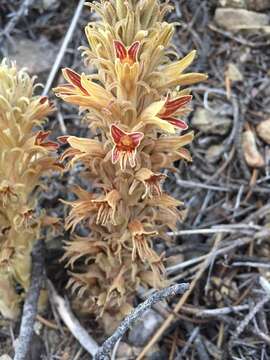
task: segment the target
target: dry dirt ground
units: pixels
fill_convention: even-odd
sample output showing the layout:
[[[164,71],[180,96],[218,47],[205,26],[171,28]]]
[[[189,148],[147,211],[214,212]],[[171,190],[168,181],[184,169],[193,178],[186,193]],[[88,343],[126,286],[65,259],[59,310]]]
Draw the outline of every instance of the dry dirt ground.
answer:
[[[221,359],[265,360],[270,358],[270,301],[270,205],[269,201],[270,187],[269,161],[270,157],[270,119],[270,90],[270,1],[210,0],[175,0],[176,10],[170,16],[170,21],[178,21],[174,39],[181,56],[194,48],[198,49],[198,58],[192,70],[209,73],[209,79],[206,83],[193,87],[194,110],[188,119],[191,127],[195,130],[195,140],[190,148],[193,158],[192,165],[179,163],[179,173],[171,174],[165,184],[166,190],[186,203],[186,220],[179,228],[178,236],[172,236],[172,244],[169,249],[159,245],[168,257],[167,266],[169,277],[175,281],[194,282],[194,288],[167,330],[148,355],[147,359],[192,359],[196,360]],[[32,74],[37,74],[40,82],[46,83],[78,3],[74,0],[44,0],[28,1],[28,11],[16,18],[23,0],[0,0],[0,57],[7,56],[17,60],[18,66],[27,66]],[[59,359],[63,360],[90,359],[88,355],[61,322],[49,304],[47,308],[37,319],[29,359]],[[87,136],[87,129],[81,122],[76,109],[55,99],[58,113],[52,117],[46,126],[51,130],[54,138],[65,133],[80,136]],[[41,205],[46,207],[50,213],[63,217],[66,211],[58,198],[67,198],[66,189],[75,182],[79,168],[61,178],[57,175],[45,179],[49,190],[41,199]],[[68,66],[79,72],[84,69],[78,47],[86,44],[83,28],[87,22],[96,20],[86,7],[80,17],[60,66]],[[124,337],[116,350],[115,359],[133,359],[154,336],[155,332],[146,330],[147,318],[135,334]],[[61,294],[65,294],[66,273],[58,263],[61,253],[62,236],[49,243],[46,256],[48,276]],[[0,360],[7,359],[14,354],[13,340],[18,335],[19,323],[11,324],[0,317]],[[93,321],[82,316],[81,321],[87,331],[101,341],[104,337],[103,331],[97,331]],[[154,311],[151,319],[159,326],[178,300],[171,300],[165,314]],[[59,71],[54,80],[53,86],[62,81]],[[142,332],[144,339],[137,339]],[[14,23],[8,27],[14,17]]]

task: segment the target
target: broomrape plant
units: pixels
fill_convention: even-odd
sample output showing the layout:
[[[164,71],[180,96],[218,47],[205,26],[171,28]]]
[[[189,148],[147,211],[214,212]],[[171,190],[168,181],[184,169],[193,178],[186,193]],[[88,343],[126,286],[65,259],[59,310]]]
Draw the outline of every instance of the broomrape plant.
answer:
[[[47,98],[34,95],[34,78],[30,78],[24,70],[17,70],[15,64],[4,60],[0,64],[0,311],[5,317],[15,318],[19,311],[19,306],[25,290],[29,287],[31,260],[31,251],[35,240],[39,238],[41,225],[57,224],[57,220],[46,216],[42,212],[38,215],[36,191],[39,187],[40,176],[49,170],[60,170],[50,153],[57,148],[57,144],[47,140],[49,133],[41,130],[33,131],[34,127],[38,129],[53,109]],[[15,290],[20,288],[20,294]]]
[[[67,83],[56,88],[56,95],[69,103],[80,106],[93,138],[79,138],[72,135],[61,139],[70,145],[61,158],[67,161],[68,168],[79,162],[85,164],[83,176],[91,181],[94,191],[77,187],[73,190],[78,199],[68,203],[71,209],[66,220],[66,228],[76,232],[77,225],[84,225],[90,234],[84,237],[76,235],[66,243],[64,258],[71,269],[68,285],[76,292],[90,312],[102,317],[105,324],[113,318],[117,320],[130,311],[133,295],[137,285],[159,288],[166,284],[163,256],[157,253],[154,245],[157,238],[167,240],[166,231],[175,229],[177,221],[181,218],[181,202],[162,191],[162,183],[166,177],[162,171],[166,169],[173,171],[173,163],[178,160],[191,161],[191,156],[185,146],[193,140],[193,132],[180,133],[189,127],[182,118],[190,111],[188,106],[192,98],[189,91],[181,87],[207,79],[205,74],[184,72],[195,58],[196,52],[192,51],[182,59],[172,61],[177,55],[172,42],[175,27],[162,19],[172,9],[167,1],[161,4],[158,0],[102,0],[88,5],[100,15],[101,20],[87,25],[85,31],[90,46],[83,51],[86,65],[95,65],[96,74],[79,74],[68,68],[63,69],[63,75]]]

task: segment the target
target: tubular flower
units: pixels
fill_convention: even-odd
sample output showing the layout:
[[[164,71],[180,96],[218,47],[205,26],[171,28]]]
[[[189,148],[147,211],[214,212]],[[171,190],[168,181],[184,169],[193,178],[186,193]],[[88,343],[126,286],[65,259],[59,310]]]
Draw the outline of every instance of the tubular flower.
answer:
[[[198,73],[187,73],[187,68],[195,58],[196,52],[192,51],[182,59],[171,60],[174,25],[166,22],[163,17],[172,9],[167,1],[155,0],[136,1],[132,0],[99,0],[88,5],[100,15],[100,21],[88,23],[85,30],[89,45],[83,52],[85,64],[96,68],[95,75],[79,74],[70,69],[64,69],[63,74],[68,83],[57,87],[56,94],[64,100],[80,106],[85,112],[85,119],[89,126],[91,139],[68,136],[60,140],[69,146],[61,157],[68,169],[79,163],[83,164],[82,177],[92,183],[91,190],[75,189],[77,200],[67,203],[71,209],[66,220],[66,228],[71,230],[71,238],[66,244],[64,258],[72,269],[68,283],[73,293],[77,293],[79,306],[99,317],[109,333],[112,329],[107,324],[116,325],[130,308],[135,286],[160,287],[168,284],[161,255],[155,251],[156,238],[167,243],[167,230],[176,231],[177,221],[182,220],[181,201],[171,197],[163,191],[162,185],[166,178],[165,172],[172,170],[175,161],[191,161],[191,156],[185,147],[193,140],[193,132],[180,133],[189,128],[184,118],[190,110],[188,106],[192,99],[189,90],[181,87],[207,79],[206,75]],[[82,239],[76,233],[78,224],[89,235]]]
[[[52,141],[48,140],[49,131],[34,131],[35,127],[40,127],[54,108],[47,97],[34,96],[34,82],[24,70],[18,70],[14,64],[4,60],[0,64],[0,311],[5,317],[14,318],[18,315],[21,301],[29,285],[31,266],[31,253],[34,242],[39,238],[42,225],[46,222],[46,216],[38,214],[36,210],[38,200],[35,195],[35,191],[40,188],[40,178],[45,175],[49,170],[61,170],[53,155],[53,151],[57,149],[58,145]],[[20,296],[16,291],[16,286],[20,286],[23,290]]]
[[[141,168],[135,175],[135,178],[129,190],[129,192],[131,195],[140,182],[145,186],[145,191],[142,196],[142,200],[143,199],[148,196],[151,198],[157,196],[161,196],[162,192],[162,190],[161,183],[166,179],[166,175],[159,173],[154,173],[149,169],[145,168]]]
[[[181,86],[190,85],[206,79],[206,77],[204,74],[196,73],[187,73],[183,74],[187,67],[193,62],[196,55],[196,51],[194,50],[187,55],[182,59],[176,62],[171,63],[162,67],[162,80],[160,81],[157,80],[154,82],[159,90],[164,90],[179,85]]]
[[[119,160],[121,169],[125,171],[127,164],[127,159],[131,167],[136,167],[136,151],[140,144],[144,134],[140,132],[135,132],[129,133],[125,132],[115,125],[113,124],[111,127],[111,135],[113,140],[114,146],[112,152],[112,164],[116,164]]]
[[[89,219],[94,212],[95,207],[93,203],[92,202],[93,198],[93,194],[87,192],[79,188],[74,188],[73,191],[77,196],[78,200],[72,202],[68,202],[62,201],[65,203],[71,206],[72,208],[67,218],[66,219],[66,228],[68,229],[72,229],[72,231],[74,231],[76,226],[83,221]]]
[[[50,141],[45,141],[49,135],[51,133],[48,131],[39,131],[36,136],[35,139],[35,145],[40,146],[52,151],[57,150],[59,146],[56,142]]]
[[[98,205],[98,211],[96,221],[97,224],[106,225],[107,222],[111,222],[113,225],[117,225],[116,218],[116,211],[117,205],[120,199],[121,199],[120,195],[117,190],[111,190],[105,197],[101,199],[96,199],[92,200],[92,202]]]
[[[184,95],[186,96],[181,96],[173,100],[167,99],[164,105],[164,108],[161,113],[158,114],[159,117],[164,120],[169,122],[170,124],[183,130],[186,130],[188,127],[186,123],[182,120],[178,119],[172,116],[174,115],[187,104],[191,101],[192,97],[191,95]]]
[[[163,109],[166,103],[165,101],[156,101],[158,102],[154,102],[145,109],[144,110],[141,115],[139,119],[140,121],[137,126],[139,128],[145,125],[150,124],[158,126],[161,129],[167,132],[171,133],[175,133],[175,131],[174,127],[171,123],[166,120],[162,119],[162,118],[159,114]]]
[[[157,255],[157,254],[152,248],[149,242],[149,238],[154,236],[159,233],[156,231],[145,231],[143,224],[139,221],[135,219],[130,223],[129,223],[128,227],[132,236],[133,249],[132,250],[132,261],[135,262],[137,257],[143,262],[147,262],[154,274],[158,274],[156,281],[157,283],[161,283],[161,275],[165,273],[165,268],[161,261],[161,257]]]
[[[68,81],[68,83],[54,89],[56,95],[62,98],[62,99],[75,105],[78,105],[82,107],[91,107],[98,110],[109,108],[109,105],[113,102],[113,98],[112,94],[107,91],[101,86],[94,82],[88,77],[84,74],[80,75],[74,71],[68,68],[62,70],[64,78]]]
[[[3,180],[1,184],[0,185],[0,200],[2,204],[3,207],[6,207],[8,203],[12,201],[12,198],[17,198],[16,191],[11,184],[7,180]]]
[[[140,42],[136,41],[126,48],[121,41],[114,40],[114,44],[116,56],[115,67],[116,79],[118,83],[119,94],[120,93],[122,97],[132,102],[136,96],[136,82],[138,81],[140,68],[137,59],[138,52],[140,47]]]

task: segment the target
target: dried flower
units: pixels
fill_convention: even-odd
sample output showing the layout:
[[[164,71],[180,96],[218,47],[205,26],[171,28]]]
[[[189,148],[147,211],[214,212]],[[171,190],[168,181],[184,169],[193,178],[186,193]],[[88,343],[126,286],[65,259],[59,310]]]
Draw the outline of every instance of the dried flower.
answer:
[[[140,183],[140,182],[144,184],[145,188],[145,192],[142,196],[142,200],[143,199],[148,196],[151,198],[157,196],[161,196],[162,192],[162,188],[161,186],[162,182],[166,179],[166,175],[159,173],[153,173],[150,169],[146,168],[141,168],[141,169],[137,171],[134,177],[136,177],[135,178],[129,190],[129,194],[132,194],[135,189]]]
[[[80,160],[85,166],[84,177],[93,183],[93,192],[75,189],[78,199],[70,203],[71,211],[66,220],[66,228],[75,232],[78,224],[91,231],[84,238],[76,236],[66,244],[64,257],[72,271],[68,286],[81,297],[81,302],[89,311],[103,318],[104,323],[108,324],[108,318],[113,317],[118,321],[130,307],[133,292],[137,285],[161,287],[166,284],[162,255],[155,251],[156,236],[166,241],[168,229],[174,230],[182,214],[179,208],[183,204],[162,191],[162,184],[166,177],[161,171],[173,168],[173,161],[180,160],[192,161],[189,152],[182,147],[192,142],[193,132],[180,134],[189,127],[183,117],[189,112],[188,105],[192,98],[188,91],[178,88],[207,79],[204,74],[184,72],[194,59],[197,52],[193,51],[181,60],[171,61],[169,56],[174,27],[163,20],[170,8],[167,2],[162,3],[158,0],[135,1],[131,0],[102,0],[89,5],[101,15],[101,21],[88,24],[85,30],[90,47],[84,49],[85,63],[95,65],[98,73],[90,75],[80,75],[69,69],[64,69],[63,73],[68,83],[57,87],[54,92],[64,100],[79,106],[84,111],[91,130],[91,139],[83,139],[72,136],[62,139],[71,146],[61,155],[68,168]]]
[[[257,168],[265,166],[264,165],[264,160],[257,147],[256,142],[256,138],[254,132],[251,130],[245,130],[247,131],[243,132],[242,138],[242,142],[244,157],[246,161],[249,166]]]
[[[97,224],[106,225],[108,221],[109,222],[114,225],[117,225],[116,218],[115,220],[117,206],[121,197],[120,193],[116,190],[112,190],[102,198],[100,199],[96,199],[92,200],[92,202],[98,205],[98,211],[96,221]]]
[[[266,119],[258,124],[256,129],[258,134],[260,138],[266,142],[268,144],[270,144],[270,119]]]

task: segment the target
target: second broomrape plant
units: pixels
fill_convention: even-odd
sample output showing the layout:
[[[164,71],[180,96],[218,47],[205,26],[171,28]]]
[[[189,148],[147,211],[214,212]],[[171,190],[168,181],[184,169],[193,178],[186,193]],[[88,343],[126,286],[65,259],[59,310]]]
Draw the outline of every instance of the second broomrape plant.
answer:
[[[31,251],[35,241],[40,238],[42,226],[57,224],[57,219],[46,216],[45,211],[38,211],[38,194],[42,188],[40,178],[49,171],[61,169],[55,160],[53,154],[58,145],[51,141],[47,140],[49,133],[41,130],[46,118],[54,109],[47,97],[35,95],[35,77],[31,78],[24,69],[18,70],[14,64],[5,59],[0,64],[0,313],[7,318],[15,318],[19,314],[21,302],[29,286],[31,265]]]
[[[69,203],[71,209],[66,221],[66,227],[74,232],[78,224],[84,224],[90,231],[87,237],[76,236],[66,244],[64,257],[72,270],[69,285],[81,298],[85,307],[96,315],[101,316],[105,325],[114,318],[114,323],[130,311],[136,286],[140,284],[156,288],[166,286],[165,271],[162,258],[152,247],[157,238],[167,240],[166,231],[175,230],[177,221],[181,218],[181,212],[178,208],[183,203],[162,191],[162,183],[166,177],[160,170],[173,169],[173,163],[178,160],[192,161],[189,151],[182,147],[192,142],[193,132],[179,134],[189,127],[181,118],[189,112],[188,105],[192,98],[189,91],[181,88],[206,79],[206,75],[198,73],[183,73],[195,58],[196,51],[192,51],[181,60],[171,61],[172,56],[177,57],[172,44],[174,26],[164,21],[164,17],[172,8],[167,2],[162,4],[157,0],[101,0],[90,5],[101,17],[100,21],[88,24],[85,29],[89,45],[84,51],[86,63],[97,67],[97,73],[91,75],[79,74],[68,68],[62,70],[67,83],[56,88],[56,94],[67,102],[77,105],[85,112],[85,119],[89,125],[93,138],[81,138],[70,136],[64,139],[71,146],[62,154],[70,166],[81,161],[85,166],[84,176],[91,181],[94,191],[90,192],[80,187],[73,189],[78,199]]]

